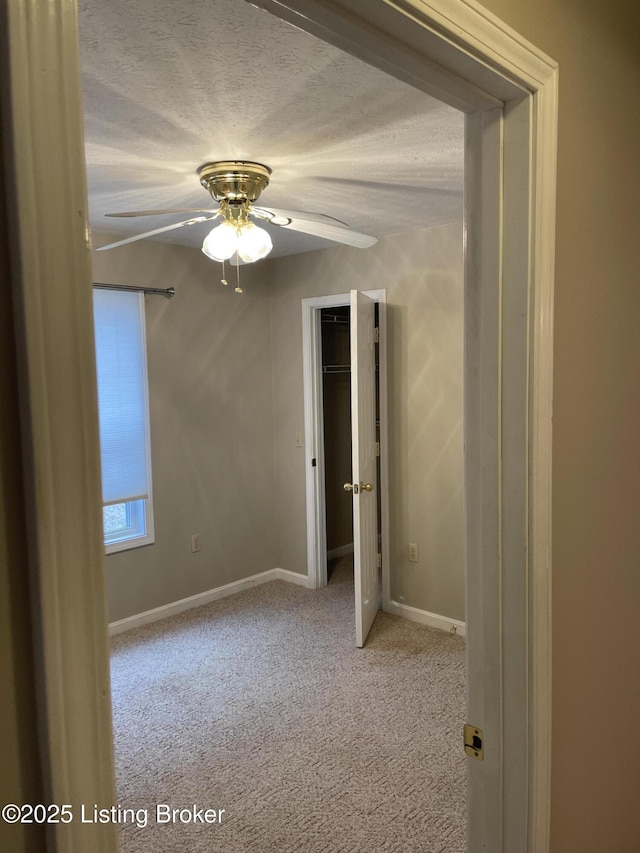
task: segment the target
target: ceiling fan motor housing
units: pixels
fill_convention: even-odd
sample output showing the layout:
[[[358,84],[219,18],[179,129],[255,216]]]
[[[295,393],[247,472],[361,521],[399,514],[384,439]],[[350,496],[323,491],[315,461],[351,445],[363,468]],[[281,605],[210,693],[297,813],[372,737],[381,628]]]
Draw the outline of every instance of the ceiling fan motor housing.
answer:
[[[231,204],[239,204],[246,201],[253,202],[257,200],[261,193],[268,185],[270,176],[272,171],[269,167],[259,163],[250,161],[218,161],[203,164],[198,170],[200,182],[216,201],[227,201]]]

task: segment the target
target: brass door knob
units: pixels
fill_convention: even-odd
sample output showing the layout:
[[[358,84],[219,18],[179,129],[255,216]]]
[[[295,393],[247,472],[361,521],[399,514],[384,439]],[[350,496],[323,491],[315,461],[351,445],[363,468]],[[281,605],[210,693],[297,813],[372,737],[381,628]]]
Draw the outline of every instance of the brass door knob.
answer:
[[[369,492],[373,491],[373,485],[370,483],[366,483],[361,482],[360,484],[345,483],[343,487],[345,491],[353,491],[354,494],[358,494],[358,492],[366,491]]]

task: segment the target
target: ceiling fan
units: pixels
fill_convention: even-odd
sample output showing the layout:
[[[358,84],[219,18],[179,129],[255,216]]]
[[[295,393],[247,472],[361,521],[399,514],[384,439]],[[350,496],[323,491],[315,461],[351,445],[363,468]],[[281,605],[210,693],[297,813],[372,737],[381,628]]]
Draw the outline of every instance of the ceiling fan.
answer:
[[[220,218],[222,222],[209,233],[203,242],[202,251],[211,259],[221,261],[230,260],[233,265],[253,262],[266,256],[272,249],[271,237],[266,230],[255,225],[254,219],[261,220],[273,225],[355,247],[366,248],[378,242],[375,237],[352,231],[346,223],[328,215],[258,206],[254,205],[261,193],[268,185],[272,170],[268,166],[252,161],[218,161],[206,163],[197,170],[202,185],[218,204],[217,208],[152,210],[106,214],[113,217],[133,217],[177,213],[199,213],[203,215],[149,231],[99,247],[98,251],[110,249],[175,229]]]

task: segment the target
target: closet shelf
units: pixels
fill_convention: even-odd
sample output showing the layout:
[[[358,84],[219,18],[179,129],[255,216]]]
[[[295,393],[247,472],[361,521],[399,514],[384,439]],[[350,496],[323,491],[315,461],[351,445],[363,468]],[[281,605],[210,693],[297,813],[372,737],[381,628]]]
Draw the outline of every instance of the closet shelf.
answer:
[[[351,369],[350,365],[348,364],[346,365],[323,365],[322,370],[324,374],[350,373]],[[377,363],[375,367],[376,373],[379,369],[379,365]]]
[[[325,323],[337,324],[345,326],[349,326],[350,322],[349,314],[337,314],[333,315],[322,312],[321,319],[322,322]]]

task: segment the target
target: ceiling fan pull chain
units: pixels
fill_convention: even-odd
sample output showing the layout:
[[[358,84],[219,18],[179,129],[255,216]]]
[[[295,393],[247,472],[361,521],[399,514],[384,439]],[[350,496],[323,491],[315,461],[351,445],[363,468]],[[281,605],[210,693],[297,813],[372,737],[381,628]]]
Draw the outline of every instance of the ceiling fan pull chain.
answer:
[[[222,262],[222,273],[221,284],[222,284],[226,286],[228,285],[228,281],[226,280],[225,273],[225,263],[223,259]]]
[[[237,293],[241,293],[244,291],[243,290],[240,286],[240,264],[238,263],[236,267],[236,273],[237,285],[235,289],[236,294]]]

